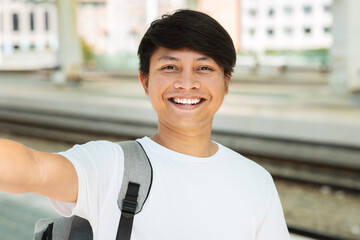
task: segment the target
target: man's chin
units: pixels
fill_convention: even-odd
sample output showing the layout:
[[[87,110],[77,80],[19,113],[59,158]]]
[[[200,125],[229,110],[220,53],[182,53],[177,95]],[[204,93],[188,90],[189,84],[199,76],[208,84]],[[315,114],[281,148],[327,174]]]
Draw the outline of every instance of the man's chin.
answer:
[[[211,129],[211,127],[212,121],[206,121],[202,120],[202,121],[193,117],[180,116],[169,119],[165,120],[167,121],[161,121],[161,122],[166,123],[162,125],[169,129],[173,129],[177,131],[189,132],[193,131],[197,131],[206,129],[209,125]]]

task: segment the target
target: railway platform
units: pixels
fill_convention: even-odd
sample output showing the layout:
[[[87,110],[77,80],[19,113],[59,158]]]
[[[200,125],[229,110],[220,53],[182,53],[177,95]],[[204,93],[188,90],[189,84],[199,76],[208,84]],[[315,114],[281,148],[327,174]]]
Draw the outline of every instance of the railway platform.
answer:
[[[339,95],[332,93],[326,83],[312,83],[308,80],[305,84],[295,83],[291,84],[267,82],[254,83],[235,81],[230,85],[230,92],[226,97],[223,105],[215,117],[213,131],[214,139],[232,148],[249,153],[253,153],[297,160],[308,159],[318,163],[326,162],[335,165],[341,165],[347,167],[360,169],[360,95],[347,94]],[[96,119],[99,124],[90,126],[94,128],[102,128],[107,131],[118,131],[137,136],[150,135],[156,131],[156,115],[139,82],[132,77],[110,78],[104,75],[88,75],[86,79],[78,83],[71,82],[64,86],[57,86],[46,79],[45,75],[33,74],[0,74],[0,120],[10,121],[27,117],[18,112],[14,114],[14,109],[29,112],[36,118],[42,113],[55,113],[56,118],[48,118],[47,123],[54,123],[65,121],[65,116],[77,116],[83,119]],[[72,125],[82,127],[86,124],[73,120]],[[133,123],[132,127],[121,128],[121,123]],[[107,126],[104,122],[113,122]]]

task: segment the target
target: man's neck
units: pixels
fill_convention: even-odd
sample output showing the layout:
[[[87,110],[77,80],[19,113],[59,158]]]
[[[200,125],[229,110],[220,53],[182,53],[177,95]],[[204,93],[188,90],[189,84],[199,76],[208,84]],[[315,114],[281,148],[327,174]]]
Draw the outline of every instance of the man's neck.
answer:
[[[211,141],[211,126],[207,128],[203,128],[196,130],[186,131],[182,131],[171,129],[159,124],[158,131],[151,139],[161,145],[171,150],[188,155],[199,157],[209,157],[213,155],[218,151],[218,147],[215,143]]]

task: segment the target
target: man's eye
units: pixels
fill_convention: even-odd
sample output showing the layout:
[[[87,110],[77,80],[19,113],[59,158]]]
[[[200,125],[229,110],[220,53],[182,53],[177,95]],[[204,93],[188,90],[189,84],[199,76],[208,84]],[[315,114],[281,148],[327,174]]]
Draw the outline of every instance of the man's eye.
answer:
[[[166,66],[161,69],[165,70],[175,70],[176,69],[175,66],[169,65],[170,66]]]
[[[199,70],[204,71],[212,71],[212,69],[211,68],[206,66],[203,66],[199,68]]]

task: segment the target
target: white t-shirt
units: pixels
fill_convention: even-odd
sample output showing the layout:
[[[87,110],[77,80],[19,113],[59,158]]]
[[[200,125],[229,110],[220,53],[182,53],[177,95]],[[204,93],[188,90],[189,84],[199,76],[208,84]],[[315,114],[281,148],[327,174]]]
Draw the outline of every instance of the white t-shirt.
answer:
[[[172,151],[158,144],[147,137],[138,140],[145,150],[151,162],[153,169],[153,180],[151,190],[147,200],[141,212],[135,216],[131,240],[224,240],[228,239],[247,240],[290,240],[286,226],[279,198],[274,184],[270,174],[257,164],[235,152],[219,144],[217,153],[210,157],[204,158],[195,157]],[[123,176],[123,153],[121,148],[118,144],[105,141],[94,141],[81,145],[77,145],[65,152],[60,153],[72,162],[78,174],[79,184],[78,200],[76,204],[72,204],[51,200],[54,207],[59,213],[65,216],[76,215],[88,219],[92,227],[95,240],[115,240],[121,212],[116,204]]]

